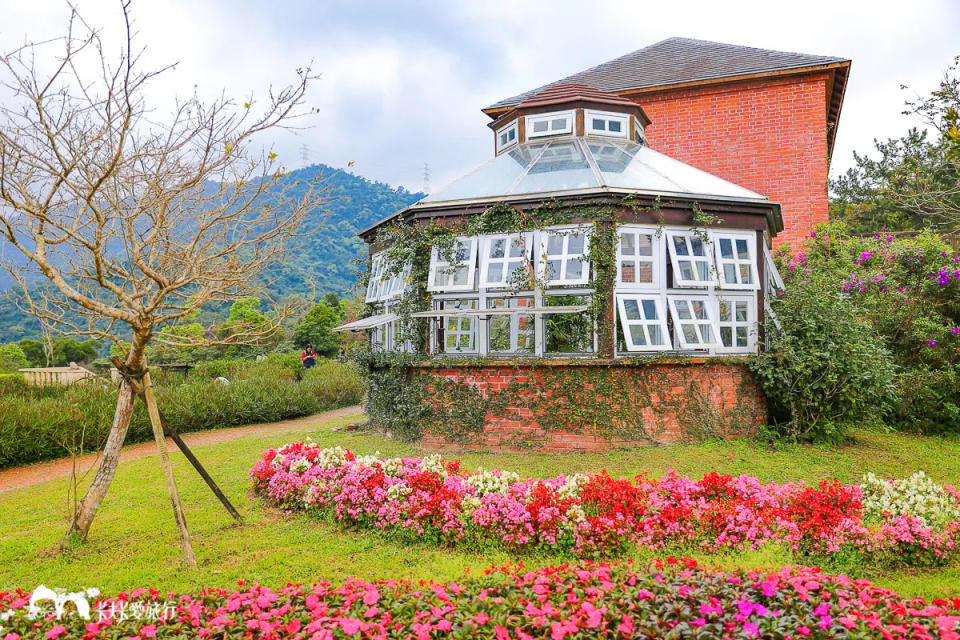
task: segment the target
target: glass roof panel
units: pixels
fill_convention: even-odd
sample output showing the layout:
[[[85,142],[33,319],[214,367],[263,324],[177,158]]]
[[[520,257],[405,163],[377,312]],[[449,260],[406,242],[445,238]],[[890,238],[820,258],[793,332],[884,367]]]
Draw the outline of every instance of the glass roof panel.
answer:
[[[511,192],[512,195],[564,191],[593,188],[600,186],[581,145],[575,139],[549,143],[543,152],[517,184]]]
[[[543,145],[520,145],[485,163],[470,173],[458,179],[426,197],[420,202],[439,202],[453,200],[461,200],[504,195],[508,193],[515,182],[528,168],[532,160],[536,157]]]

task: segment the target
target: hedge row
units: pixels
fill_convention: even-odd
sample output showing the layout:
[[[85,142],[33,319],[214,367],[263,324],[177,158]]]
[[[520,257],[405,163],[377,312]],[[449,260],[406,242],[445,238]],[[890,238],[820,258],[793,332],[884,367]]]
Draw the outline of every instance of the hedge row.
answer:
[[[332,362],[324,363],[298,376],[289,368],[275,363],[247,363],[224,366],[232,375],[230,384],[221,384],[207,371],[196,372],[185,378],[176,373],[157,377],[158,401],[164,416],[177,431],[183,433],[301,417],[321,411],[361,403],[365,392],[363,380],[352,366]],[[19,379],[0,380],[0,469],[70,455],[71,451],[91,451],[100,448],[111,426],[116,402],[116,385],[106,383],[77,385],[64,389],[39,389],[27,387]],[[139,401],[133,414],[127,443],[146,441],[153,438],[148,416]],[[215,367],[213,373],[221,374],[222,368]]]

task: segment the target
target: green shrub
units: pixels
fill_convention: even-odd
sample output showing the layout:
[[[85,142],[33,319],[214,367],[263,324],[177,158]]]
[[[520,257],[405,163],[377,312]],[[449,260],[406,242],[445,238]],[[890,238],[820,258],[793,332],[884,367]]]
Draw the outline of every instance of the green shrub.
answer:
[[[219,361],[203,375],[193,373],[187,377],[177,374],[157,375],[157,395],[161,412],[173,428],[183,433],[308,416],[323,410],[361,403],[365,390],[365,383],[353,365],[325,362],[308,372],[303,382],[298,382],[290,368],[269,360],[261,362],[241,361]],[[19,377],[0,378],[0,468],[65,456],[83,447],[84,452],[100,448],[111,426],[116,402],[116,386],[105,382],[72,386],[64,389],[27,387]],[[152,440],[152,429],[142,403],[137,401],[126,442],[131,443]],[[207,375],[217,370],[229,373],[230,384],[222,384]]]
[[[882,233],[864,237],[850,235],[842,224],[817,227],[799,252],[783,247],[778,252],[788,293],[798,286],[816,287],[841,294],[858,316],[871,325],[894,361],[898,403],[886,418],[897,428],[922,433],[959,433],[960,381],[960,260],[941,236],[929,231],[909,238]]]
[[[871,324],[860,317],[854,307],[840,292],[816,284],[797,284],[790,286],[773,305],[778,322],[767,321],[766,329],[770,342],[767,349],[754,358],[752,366],[766,394],[775,426],[780,434],[796,440],[814,442],[836,442],[844,439],[846,423],[862,421],[879,421],[895,399],[893,361]]]

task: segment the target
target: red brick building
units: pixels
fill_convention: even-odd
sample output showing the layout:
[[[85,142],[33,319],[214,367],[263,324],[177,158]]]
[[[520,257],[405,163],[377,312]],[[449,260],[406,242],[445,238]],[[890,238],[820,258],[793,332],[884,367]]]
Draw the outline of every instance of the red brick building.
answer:
[[[705,434],[730,437],[748,432],[766,421],[765,401],[747,365],[747,357],[763,347],[763,324],[772,312],[768,301],[782,285],[768,252],[775,241],[798,241],[816,223],[827,220],[826,173],[850,61],[673,38],[486,108],[494,138],[494,157],[466,175],[360,234],[370,244],[371,264],[366,299],[371,313],[339,330],[368,332],[374,351],[420,353],[421,359],[402,358],[404,382],[390,385],[394,393],[415,388],[433,417],[422,428],[424,445],[435,447],[472,445],[553,451],[598,450],[633,442],[673,442]],[[379,232],[397,224],[409,238],[413,227],[430,229],[428,245],[399,252]],[[518,226],[482,225],[490,211],[506,211]],[[450,247],[438,245],[436,229],[450,229]],[[567,218],[536,219],[543,211],[563,210]],[[391,412],[391,398],[379,398],[377,410]]]
[[[796,244],[815,225],[828,220],[827,177],[851,62],[842,58],[765,50],[683,38],[671,38],[570,76],[551,84],[578,82],[640,103],[652,122],[645,131],[649,145],[667,155],[763,195],[781,204],[785,229],[774,242]],[[483,111],[494,118],[547,87],[542,87],[488,106]]]

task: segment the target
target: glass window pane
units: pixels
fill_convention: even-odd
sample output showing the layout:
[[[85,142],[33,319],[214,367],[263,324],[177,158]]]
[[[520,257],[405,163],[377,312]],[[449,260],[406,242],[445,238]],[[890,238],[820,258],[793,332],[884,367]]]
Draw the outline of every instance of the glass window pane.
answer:
[[[570,258],[567,262],[567,266],[566,279],[571,280],[581,278],[583,273],[583,262],[576,258]]]
[[[742,284],[752,284],[753,281],[752,276],[752,270],[750,264],[740,264],[740,280]]]
[[[488,264],[487,279],[488,282],[501,282],[503,279],[503,267],[502,263],[496,262]]]
[[[490,246],[489,257],[494,258],[501,258],[506,257],[504,253],[505,249],[506,241],[498,238],[491,241]]]
[[[736,239],[736,246],[738,257],[741,259],[749,259],[749,255],[748,244],[745,239]]]
[[[568,248],[568,254],[583,254],[585,245],[585,235],[582,233],[573,233],[569,235]]]
[[[556,131],[565,129],[567,126],[567,118],[558,118],[552,120],[551,127],[552,125],[552,130]]]
[[[624,283],[636,283],[636,270],[633,261],[625,261],[627,260],[621,262],[621,281]]]
[[[692,300],[690,302],[695,317],[699,319],[707,319],[707,314],[706,305],[704,301],[700,300]]]
[[[511,240],[510,247],[510,257],[523,257],[525,252],[524,250],[525,246],[524,240],[520,237],[516,237]]]
[[[732,335],[732,328],[728,326],[725,326],[720,328],[721,341],[724,346],[728,347],[732,346],[733,342]]]
[[[540,121],[535,121],[533,124],[533,131],[539,133],[548,131],[548,123],[545,119]]]
[[[650,320],[656,320],[657,318],[656,304],[654,300],[644,299],[642,302],[644,315],[645,319]]]
[[[726,322],[731,320],[731,305],[725,300],[718,300],[719,314],[719,320],[722,322]]]
[[[692,319],[692,318],[688,304],[686,300],[675,300],[675,306],[677,313],[678,318],[682,320]]]
[[[724,282],[731,284],[735,284],[737,282],[735,265],[731,263],[723,263]]]
[[[638,345],[646,345],[647,343],[643,325],[639,324],[628,325],[633,344]]]
[[[664,345],[663,337],[660,326],[655,324],[648,324],[647,329],[649,333],[651,345],[660,346]]]
[[[738,301],[736,304],[736,320],[739,322],[748,322],[748,303],[745,301]]]
[[[732,243],[730,239],[726,238],[720,238],[719,243],[720,251],[722,259],[734,259]]]
[[[549,234],[547,242],[547,255],[560,255],[563,251],[563,236],[556,234]]]
[[[561,260],[548,260],[547,263],[547,271],[546,276],[548,280],[557,280],[560,276]]]
[[[592,128],[595,130],[601,130],[599,131],[605,130],[605,120],[598,118],[592,118]]]
[[[742,347],[748,346],[748,331],[747,327],[740,326],[736,328],[737,338],[737,346]]]
[[[621,245],[621,254],[625,256],[633,256],[635,253],[635,234],[631,233],[625,233],[620,235]]]
[[[690,242],[692,249],[693,255],[698,256],[706,256],[703,240],[700,236],[695,235],[690,238]]]
[[[609,131],[618,133],[622,131],[622,122],[618,120],[609,120]]]
[[[462,286],[468,284],[468,278],[469,272],[467,266],[461,266],[456,268],[452,284],[455,286]]]
[[[692,264],[689,260],[680,260],[678,262],[680,269],[681,275],[681,279],[686,280],[695,280],[693,271]]]
[[[472,319],[471,317],[460,317],[460,331],[464,332],[466,331],[470,331],[471,327]]]
[[[643,262],[639,264],[637,282],[644,283],[653,283],[653,264],[650,262]]]
[[[699,344],[699,339],[697,335],[695,327],[693,324],[686,323],[681,325],[682,331],[686,343],[693,344]]]
[[[639,307],[637,301],[632,299],[623,300],[624,304],[624,310],[628,320],[640,320],[641,318]]]
[[[641,256],[653,256],[653,239],[651,235],[645,234],[640,234],[638,237],[638,254]]]
[[[688,256],[689,254],[685,238],[676,236],[674,236],[673,239],[675,251],[676,255],[681,256]]]
[[[709,270],[709,262],[705,261],[696,261],[697,271],[697,280],[702,281],[707,281],[710,279]]]
[[[714,338],[712,334],[712,326],[709,324],[700,324],[699,327],[705,343],[710,343],[714,342]]]

